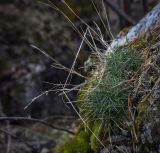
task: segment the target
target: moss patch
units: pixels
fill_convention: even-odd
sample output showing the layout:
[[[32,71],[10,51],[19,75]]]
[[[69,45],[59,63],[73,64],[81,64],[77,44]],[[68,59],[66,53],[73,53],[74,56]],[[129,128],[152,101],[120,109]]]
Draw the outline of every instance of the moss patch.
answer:
[[[95,151],[96,152],[97,151],[102,147],[99,141],[99,140],[102,141],[102,138],[101,140],[103,133],[103,123],[99,121],[96,121],[93,125],[93,126],[92,130],[94,134],[91,135],[90,139],[91,149]]]
[[[140,140],[139,141],[140,136],[140,133],[141,127],[143,123],[144,122],[145,122],[146,117],[147,117],[145,113],[149,106],[150,106],[150,102],[147,100],[145,101],[143,101],[139,103],[138,108],[139,113],[137,117],[136,118],[135,123],[136,133],[138,137],[138,143]]]
[[[59,153],[92,153],[92,151],[90,145],[90,132],[86,131],[82,130],[84,131],[80,131],[72,140],[69,141],[71,142],[66,143],[63,147],[59,149]]]

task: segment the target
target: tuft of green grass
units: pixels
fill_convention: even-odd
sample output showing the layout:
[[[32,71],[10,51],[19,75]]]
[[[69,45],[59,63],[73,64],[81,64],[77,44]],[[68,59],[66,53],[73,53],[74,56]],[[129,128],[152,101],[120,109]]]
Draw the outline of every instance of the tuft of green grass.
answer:
[[[90,118],[87,120],[97,120],[97,119],[105,121],[105,123],[107,123],[111,121],[117,122],[121,120],[125,117],[127,117],[127,113],[128,97],[132,90],[132,86],[130,85],[131,79],[137,72],[141,66],[142,62],[143,64],[143,59],[139,52],[135,49],[131,47],[124,47],[122,48],[116,48],[115,51],[106,57],[106,61],[105,72],[101,81],[97,88],[91,92],[89,92],[86,101],[83,105],[83,111],[82,111],[85,117]],[[96,81],[99,82],[99,78],[97,77]],[[93,83],[96,84],[95,80]]]

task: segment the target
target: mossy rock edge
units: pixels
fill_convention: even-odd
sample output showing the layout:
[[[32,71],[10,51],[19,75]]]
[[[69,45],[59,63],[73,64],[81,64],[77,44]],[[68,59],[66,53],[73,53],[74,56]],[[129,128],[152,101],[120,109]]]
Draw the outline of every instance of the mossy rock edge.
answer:
[[[90,72],[91,76],[85,86],[81,89],[78,100],[81,100],[78,105],[80,109],[80,113],[85,120],[87,117],[86,123],[93,133],[95,133],[96,137],[91,132],[86,143],[92,152],[99,152],[103,150],[107,153],[110,147],[109,136],[113,143],[111,149],[114,153],[120,150],[114,147],[117,146],[123,151],[132,152],[134,148],[132,147],[133,143],[136,147],[138,152],[143,152],[158,151],[160,130],[160,115],[159,111],[160,107],[158,101],[160,101],[160,83],[159,74],[160,52],[159,47],[153,47],[159,41],[156,34],[147,38],[143,38],[125,46],[118,48],[112,53],[106,57],[105,68],[105,72],[100,79],[99,77],[102,71],[101,70],[97,63],[97,70]],[[101,80],[100,84],[92,91],[99,79]],[[75,153],[83,153],[84,150],[76,150]],[[121,107],[117,104],[122,100]],[[78,142],[78,137],[76,136],[74,140]],[[107,98],[111,99],[113,103],[109,102]],[[132,112],[136,112],[133,119]],[[106,93],[110,91],[112,92],[110,94]],[[106,147],[104,149],[103,143]],[[67,151],[67,149],[63,151]]]

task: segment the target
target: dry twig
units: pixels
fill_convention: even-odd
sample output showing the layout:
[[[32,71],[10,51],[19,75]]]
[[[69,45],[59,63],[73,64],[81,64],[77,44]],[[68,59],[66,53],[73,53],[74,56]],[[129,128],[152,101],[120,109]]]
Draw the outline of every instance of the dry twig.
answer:
[[[0,122],[5,121],[18,121],[18,122],[22,121],[35,122],[40,123],[47,126],[57,130],[63,131],[68,133],[74,135],[74,132],[71,131],[67,129],[60,127],[55,126],[45,121],[33,118],[19,117],[0,117]]]

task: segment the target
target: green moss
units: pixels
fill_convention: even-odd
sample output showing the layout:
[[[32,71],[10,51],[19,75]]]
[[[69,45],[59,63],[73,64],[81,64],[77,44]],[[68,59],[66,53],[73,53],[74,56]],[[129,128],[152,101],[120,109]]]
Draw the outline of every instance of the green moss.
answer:
[[[141,101],[138,106],[139,113],[142,113],[147,110],[150,105],[151,105],[149,101],[147,100],[145,101]]]
[[[131,27],[124,27],[121,31],[125,33],[125,34],[128,33],[128,32],[130,28]]]
[[[104,135],[104,131],[103,129],[104,127],[101,121],[96,121],[92,123],[91,122],[89,126],[90,126],[93,133],[89,132],[89,130],[82,128],[79,129],[77,135],[73,138],[68,141],[67,142],[63,147],[60,147],[59,152],[60,153],[89,153],[96,152],[102,147],[100,141],[103,143]]]
[[[95,151],[95,152],[100,149],[101,145],[99,141],[98,142],[98,138],[101,142],[102,140],[102,133],[104,137],[103,130],[103,125],[101,121],[97,121],[95,122],[94,122],[92,130],[94,134],[91,135],[90,140],[91,145],[91,149]]]
[[[145,55],[145,51],[148,51],[149,50],[148,54],[149,53],[151,52],[151,48],[150,47],[154,45],[152,44],[156,44],[157,40],[157,36],[153,34],[154,35],[152,35],[149,37],[144,37],[137,39],[133,42],[127,45],[129,47],[137,50],[141,53],[142,53],[144,57]]]
[[[90,132],[88,131],[83,131],[85,130],[81,131],[71,140],[67,143],[61,148],[59,149],[59,153],[92,153],[92,151],[90,145]]]
[[[140,142],[140,134],[141,128],[147,117],[146,115],[148,114],[145,113],[149,106],[150,106],[150,102],[147,100],[145,101],[141,101],[138,106],[138,110],[139,112],[137,118],[136,116],[135,124],[136,136],[137,134],[138,142],[136,143]]]

